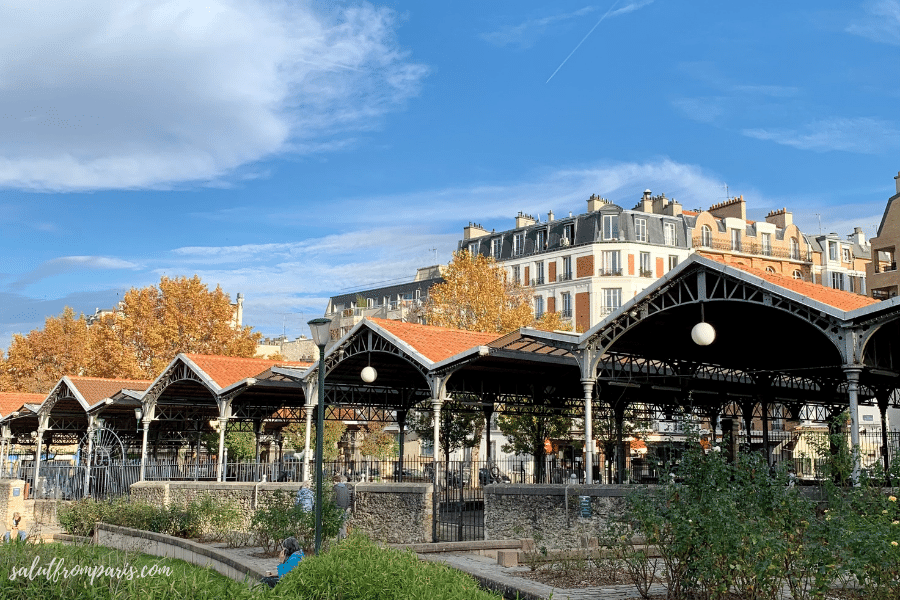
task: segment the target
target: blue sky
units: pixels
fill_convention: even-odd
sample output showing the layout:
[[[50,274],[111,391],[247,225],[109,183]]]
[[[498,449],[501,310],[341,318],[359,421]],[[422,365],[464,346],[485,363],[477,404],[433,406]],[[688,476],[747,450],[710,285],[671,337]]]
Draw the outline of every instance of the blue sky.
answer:
[[[301,336],[332,294],[413,276],[416,267],[447,262],[467,222],[508,230],[518,210],[534,214],[582,212],[594,192],[631,209],[645,188],[677,198],[686,208],[708,207],[729,195],[744,194],[751,219],[786,206],[804,231],[848,233],[857,225],[873,236],[900,165],[900,0],[725,3],[674,0],[437,2],[128,1],[34,2],[11,0],[0,5],[0,347],[5,348],[14,332],[26,333],[68,305],[85,314],[115,304],[127,288],[157,283],[161,276],[199,275],[210,286],[245,295],[245,322],[267,335]]]

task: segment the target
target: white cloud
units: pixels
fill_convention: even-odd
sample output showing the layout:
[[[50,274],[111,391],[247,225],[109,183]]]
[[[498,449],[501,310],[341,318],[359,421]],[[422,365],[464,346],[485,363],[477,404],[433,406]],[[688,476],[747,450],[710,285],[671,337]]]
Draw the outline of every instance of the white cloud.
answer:
[[[531,46],[553,26],[569,21],[598,10],[597,7],[588,6],[572,12],[557,14],[529,20],[513,25],[505,25],[494,31],[481,34],[482,39],[490,43],[501,47],[508,46],[514,46],[520,49],[525,49]]]
[[[616,9],[610,12],[609,16],[614,17],[622,14],[626,14],[634,11],[650,4],[655,0],[637,0],[632,2],[631,2],[624,6]]]
[[[20,277],[10,285],[12,289],[19,289],[54,276],[65,274],[77,271],[114,270],[123,269],[138,269],[139,264],[122,259],[96,256],[68,256],[54,259],[43,263],[33,270]]]
[[[746,136],[763,140],[767,140],[801,149],[823,152],[835,150],[867,154],[877,154],[891,150],[896,150],[900,141],[900,130],[891,122],[876,118],[860,117],[858,118],[829,118],[807,124],[802,130],[782,129],[745,129],[741,132]]]
[[[868,38],[874,41],[894,45],[900,45],[900,0],[874,0],[866,3],[865,10],[866,14],[856,19],[847,26],[846,31],[850,33]]]
[[[218,180],[234,175],[236,169],[280,152],[313,152],[340,146],[348,132],[372,127],[377,118],[416,93],[426,69],[409,61],[395,40],[396,16],[390,10],[363,4],[322,12],[320,3],[283,3],[266,0],[87,0],[78,3],[13,0],[0,5],[0,186],[61,191],[128,188],[161,188],[187,182]]]
[[[59,277],[41,286],[29,286],[29,292],[52,290],[55,297],[64,299],[40,305],[43,314],[59,314],[73,290],[110,289],[107,301],[92,295],[87,309],[113,306],[119,298],[115,290],[157,283],[161,274],[170,277],[198,275],[211,289],[218,285],[233,298],[240,292],[245,295],[245,322],[270,336],[280,333],[284,314],[314,316],[322,315],[328,296],[411,280],[418,268],[448,261],[469,220],[500,231],[512,228],[519,210],[545,218],[550,209],[559,217],[570,212],[583,213],[590,194],[597,193],[626,208],[633,208],[646,187],[680,201],[686,209],[709,206],[723,197],[722,177],[696,166],[663,158],[642,162],[602,162],[563,168],[549,168],[522,181],[418,191],[400,195],[341,199],[343,232],[271,243],[263,233],[258,237],[266,242],[216,247],[191,246],[177,248],[137,260],[127,257],[64,257],[49,261],[18,280],[21,285],[74,271],[71,278]],[[297,223],[298,238],[318,212],[333,216],[333,204],[309,207],[290,215],[282,212],[265,215],[258,206],[224,213],[217,218],[255,223],[254,219],[277,219],[283,224]],[[752,187],[737,181],[730,181],[733,193],[744,193],[753,208],[775,206]],[[22,330],[40,326],[41,318],[33,321],[5,314],[0,315],[0,333],[13,327]],[[298,323],[289,335],[299,335],[305,323],[298,315],[292,317]],[[92,268],[89,287],[80,268]],[[267,227],[252,227],[264,233]]]

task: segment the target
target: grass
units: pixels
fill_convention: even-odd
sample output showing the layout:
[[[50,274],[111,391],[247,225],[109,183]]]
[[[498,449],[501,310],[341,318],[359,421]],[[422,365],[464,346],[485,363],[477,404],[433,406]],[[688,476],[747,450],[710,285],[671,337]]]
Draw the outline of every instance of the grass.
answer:
[[[472,577],[441,564],[420,562],[413,552],[380,548],[362,535],[352,535],[318,557],[307,557],[273,589],[261,584],[252,588],[221,575],[211,569],[198,567],[180,560],[154,557],[135,552],[124,552],[91,545],[34,544],[25,542],[0,544],[0,598],[7,600],[100,600],[123,599],[158,600],[168,599],[231,600],[276,598],[318,600],[499,600],[500,596],[481,590]],[[73,574],[72,568],[84,568],[85,572]]]

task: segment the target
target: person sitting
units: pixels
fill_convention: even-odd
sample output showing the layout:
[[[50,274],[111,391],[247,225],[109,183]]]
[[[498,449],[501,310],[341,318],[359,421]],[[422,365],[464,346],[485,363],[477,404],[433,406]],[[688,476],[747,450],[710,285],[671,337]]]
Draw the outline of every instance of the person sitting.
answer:
[[[8,522],[8,529],[4,536],[4,542],[9,542],[12,536],[24,541],[27,537],[27,533],[24,529],[24,521],[19,512],[14,512]]]
[[[295,537],[288,537],[281,542],[282,547],[279,555],[281,562],[277,567],[277,571],[267,571],[266,577],[262,578],[262,582],[267,584],[271,587],[275,587],[280,579],[298,565],[304,557],[304,553]]]

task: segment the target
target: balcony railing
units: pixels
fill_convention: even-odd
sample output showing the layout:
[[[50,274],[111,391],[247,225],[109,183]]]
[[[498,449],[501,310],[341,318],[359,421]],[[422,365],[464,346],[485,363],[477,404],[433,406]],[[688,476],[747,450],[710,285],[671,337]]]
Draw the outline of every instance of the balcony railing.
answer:
[[[897,262],[892,262],[890,263],[874,263],[874,273],[897,271]]]
[[[543,285],[545,282],[544,277],[536,277],[531,280],[531,285],[534,286],[539,285]]]
[[[611,269],[601,268],[598,272],[598,276],[620,276],[624,273],[621,268],[617,269]]]
[[[565,308],[560,311],[560,316],[563,318],[571,318],[572,316],[572,311],[570,308],[568,309]]]
[[[652,270],[648,269],[640,269],[639,273],[640,277],[644,277],[651,278],[653,277],[653,273]]]
[[[800,260],[799,252],[793,252],[788,248],[778,248],[766,245],[762,243],[744,240],[737,244],[733,244],[732,241],[718,240],[713,240],[703,243],[701,236],[695,236],[692,240],[693,247],[700,249],[706,249],[739,252],[777,258],[793,260]]]
[[[566,273],[558,274],[557,277],[557,282],[568,281],[573,279],[573,273],[571,272],[564,272]]]

